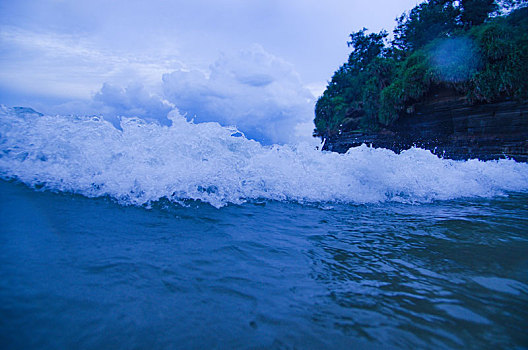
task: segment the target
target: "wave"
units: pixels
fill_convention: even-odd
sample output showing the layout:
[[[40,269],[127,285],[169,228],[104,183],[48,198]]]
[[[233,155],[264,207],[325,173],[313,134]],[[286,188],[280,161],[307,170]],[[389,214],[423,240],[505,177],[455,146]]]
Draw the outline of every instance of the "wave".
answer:
[[[373,203],[391,201],[410,203],[421,203],[465,197],[489,197],[503,194],[510,191],[523,192],[528,190],[528,164],[505,159],[496,161],[457,161],[439,158],[426,150],[415,148],[397,154],[389,150],[369,148],[365,145],[351,149],[345,154],[322,152],[307,144],[263,146],[256,141],[247,139],[234,127],[223,127],[216,123],[192,123],[174,111],[170,113],[171,126],[164,126],[137,118],[121,118],[121,131],[101,117],[56,116],[42,115],[29,109],[15,109],[2,106],[0,110],[0,178],[15,179],[36,188],[75,193],[90,197],[108,196],[125,205],[146,205],[164,198],[177,203],[187,200],[198,200],[219,207],[232,203],[240,204],[248,200],[269,200],[311,202]]]

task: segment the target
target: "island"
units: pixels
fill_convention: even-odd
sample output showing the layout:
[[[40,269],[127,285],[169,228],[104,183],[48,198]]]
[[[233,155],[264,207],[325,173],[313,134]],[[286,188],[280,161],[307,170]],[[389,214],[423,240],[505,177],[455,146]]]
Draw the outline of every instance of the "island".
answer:
[[[349,148],[363,144],[390,149],[397,152],[413,147],[427,149],[440,156],[453,159],[468,159],[475,158],[483,160],[507,158],[528,162],[528,1],[461,0],[430,0],[422,3],[399,17],[391,41],[386,31],[368,34],[365,28],[350,35],[349,47],[353,47],[348,59],[334,74],[325,91],[316,103],[314,136],[322,137],[324,150],[345,153]]]

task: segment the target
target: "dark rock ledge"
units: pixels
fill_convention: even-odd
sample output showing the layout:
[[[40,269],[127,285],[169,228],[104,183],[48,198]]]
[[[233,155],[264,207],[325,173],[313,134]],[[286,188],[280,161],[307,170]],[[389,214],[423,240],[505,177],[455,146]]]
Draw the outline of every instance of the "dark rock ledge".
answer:
[[[511,158],[521,162],[528,162],[528,101],[505,100],[500,102],[485,104],[470,104],[466,99],[444,91],[436,94],[413,106],[413,110],[403,115],[391,126],[374,133],[364,133],[343,130],[339,135],[332,136],[327,138],[323,149],[343,153],[350,148],[365,144],[378,148],[387,148],[399,153],[414,146],[427,149],[439,156],[456,160],[476,158],[482,160],[488,160],[504,158]]]

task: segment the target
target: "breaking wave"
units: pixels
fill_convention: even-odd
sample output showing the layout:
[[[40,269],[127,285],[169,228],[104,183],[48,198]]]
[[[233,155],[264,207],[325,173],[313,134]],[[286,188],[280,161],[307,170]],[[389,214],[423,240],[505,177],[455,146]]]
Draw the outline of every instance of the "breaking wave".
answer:
[[[456,161],[439,158],[428,151],[415,148],[396,154],[390,150],[370,148],[364,145],[350,150],[345,154],[322,152],[307,144],[265,146],[246,138],[235,128],[223,127],[216,123],[191,123],[174,111],[169,114],[172,126],[164,126],[137,118],[122,118],[121,130],[99,117],[53,116],[41,115],[29,109],[0,107],[0,178],[15,179],[36,188],[75,193],[90,197],[110,196],[122,204],[146,205],[164,198],[174,202],[198,200],[220,207],[230,203],[239,204],[249,200],[270,200],[308,202],[372,203],[390,201],[418,203],[467,197],[491,197],[513,191],[528,191],[528,164],[518,163],[513,160],[483,161]]]

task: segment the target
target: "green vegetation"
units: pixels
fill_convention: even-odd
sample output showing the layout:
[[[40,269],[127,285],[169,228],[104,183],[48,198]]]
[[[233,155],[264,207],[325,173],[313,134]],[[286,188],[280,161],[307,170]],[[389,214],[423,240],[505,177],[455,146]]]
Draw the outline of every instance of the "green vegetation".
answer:
[[[348,60],[335,72],[324,93],[317,101],[315,109],[315,136],[325,137],[337,134],[342,130],[372,131],[391,124],[404,112],[435,88],[450,88],[474,103],[492,102],[507,98],[528,99],[528,0],[508,0],[504,1],[484,0],[427,0],[398,18],[392,41],[388,42],[388,32],[368,33],[365,28],[350,35],[349,46],[353,48]],[[500,15],[510,9],[509,15]]]

